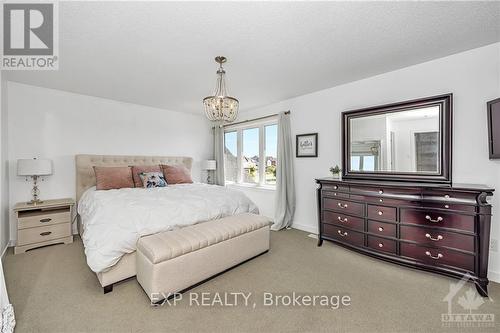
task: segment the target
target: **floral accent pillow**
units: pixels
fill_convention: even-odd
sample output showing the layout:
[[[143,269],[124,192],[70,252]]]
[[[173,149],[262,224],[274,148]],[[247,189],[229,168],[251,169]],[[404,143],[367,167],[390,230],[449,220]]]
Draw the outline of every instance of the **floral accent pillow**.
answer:
[[[132,166],[132,171],[135,188],[136,187],[140,188],[143,187],[143,183],[141,178],[140,175],[141,173],[156,172],[161,172],[162,174],[162,170],[159,165],[142,165],[138,166]]]
[[[162,172],[143,172],[139,174],[139,175],[142,181],[144,189],[145,188],[167,187],[167,183]]]

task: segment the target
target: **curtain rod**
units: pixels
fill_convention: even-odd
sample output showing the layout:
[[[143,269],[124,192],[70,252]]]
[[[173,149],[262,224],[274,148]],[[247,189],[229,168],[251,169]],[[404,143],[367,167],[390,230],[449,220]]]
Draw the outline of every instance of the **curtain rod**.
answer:
[[[256,118],[252,119],[250,119],[234,123],[231,123],[223,125],[219,125],[219,127],[225,127],[242,124],[244,123],[256,121],[265,119],[277,116],[280,114],[278,113],[276,114],[274,114]],[[283,112],[286,114],[290,114],[291,112],[290,110]]]

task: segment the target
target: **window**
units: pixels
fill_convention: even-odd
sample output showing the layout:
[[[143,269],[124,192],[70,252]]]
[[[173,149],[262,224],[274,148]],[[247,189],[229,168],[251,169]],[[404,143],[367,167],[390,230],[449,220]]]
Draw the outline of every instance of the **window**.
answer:
[[[259,183],[259,156],[260,158],[259,149],[259,128],[253,128],[249,129],[243,129],[243,161],[242,159],[243,166],[243,183]]]
[[[274,186],[276,182],[277,142],[277,126],[275,118],[264,122],[253,122],[247,125],[237,125],[227,127],[224,134],[225,147],[224,156],[225,179],[226,183],[235,183],[258,186]]]
[[[224,136],[224,141],[225,145],[224,154],[225,177],[226,181],[231,182],[236,182],[238,176],[237,155],[237,131],[231,132],[226,132]]]

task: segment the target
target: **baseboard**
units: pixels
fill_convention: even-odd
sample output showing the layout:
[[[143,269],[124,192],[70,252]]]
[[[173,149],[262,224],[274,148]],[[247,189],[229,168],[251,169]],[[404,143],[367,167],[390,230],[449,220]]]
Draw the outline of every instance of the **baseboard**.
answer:
[[[497,272],[490,270],[488,272],[488,279],[491,281],[498,283],[500,283],[500,272]]]
[[[318,230],[317,226],[304,225],[296,223],[292,223],[292,228],[307,232],[309,233],[318,234]]]
[[[9,241],[6,245],[4,249],[2,251],[1,256],[1,260],[3,260],[6,254],[8,248],[14,246],[14,242],[11,240],[9,240]]]

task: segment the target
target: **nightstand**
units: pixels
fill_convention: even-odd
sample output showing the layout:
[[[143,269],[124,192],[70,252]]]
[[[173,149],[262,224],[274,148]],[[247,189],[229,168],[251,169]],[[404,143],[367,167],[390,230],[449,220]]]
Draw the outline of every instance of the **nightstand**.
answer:
[[[73,242],[71,223],[72,217],[72,210],[75,203],[73,199],[46,200],[39,204],[17,203],[14,208],[17,219],[17,245],[14,249],[15,254],[23,253],[33,248],[60,243],[68,244]]]

